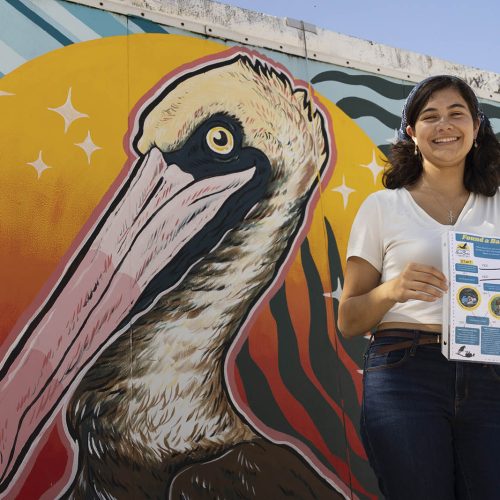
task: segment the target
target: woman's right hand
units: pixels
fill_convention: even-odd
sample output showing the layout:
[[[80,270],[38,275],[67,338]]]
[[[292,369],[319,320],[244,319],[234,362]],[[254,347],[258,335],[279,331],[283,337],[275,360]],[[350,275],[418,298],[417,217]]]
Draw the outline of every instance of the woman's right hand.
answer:
[[[432,302],[440,298],[447,289],[446,278],[442,272],[431,266],[417,263],[409,263],[398,277],[380,284],[380,273],[367,261],[358,257],[350,257],[347,262],[344,277],[344,286],[339,306],[338,324],[343,336],[350,337],[363,334],[378,324],[387,312],[398,302],[405,302],[411,299]]]
[[[403,303],[411,299],[432,302],[442,297],[443,293],[447,291],[448,287],[445,275],[439,270],[432,266],[412,262],[407,265],[398,277],[386,282],[387,292],[390,299],[396,302]]]

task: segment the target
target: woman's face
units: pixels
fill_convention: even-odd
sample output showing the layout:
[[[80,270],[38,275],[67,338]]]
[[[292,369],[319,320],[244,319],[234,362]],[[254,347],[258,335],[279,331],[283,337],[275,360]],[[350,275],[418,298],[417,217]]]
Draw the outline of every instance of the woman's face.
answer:
[[[424,169],[433,167],[440,168],[464,168],[466,155],[472,147],[479,128],[479,119],[473,119],[466,101],[456,89],[449,87],[433,93],[422,109],[413,128],[408,125],[407,132],[417,145],[422,155]]]

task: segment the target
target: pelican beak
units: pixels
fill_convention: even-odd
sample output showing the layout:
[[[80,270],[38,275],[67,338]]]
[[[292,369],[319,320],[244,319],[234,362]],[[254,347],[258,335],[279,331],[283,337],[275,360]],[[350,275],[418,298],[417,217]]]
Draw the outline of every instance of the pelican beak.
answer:
[[[26,325],[14,335],[16,339],[0,366],[0,492],[6,488],[43,427],[54,415],[100,353],[128,328],[135,319],[146,312],[160,296],[172,289],[201,257],[196,248],[206,251],[199,237],[216,220],[219,228],[221,212],[228,219],[228,200],[247,190],[257,169],[251,166],[245,170],[197,180],[174,164],[168,165],[161,151],[154,147],[146,156],[137,160],[126,180],[116,189],[108,206],[95,217],[91,230],[81,240],[77,250],[68,260],[55,286]],[[212,234],[211,245],[217,238]]]

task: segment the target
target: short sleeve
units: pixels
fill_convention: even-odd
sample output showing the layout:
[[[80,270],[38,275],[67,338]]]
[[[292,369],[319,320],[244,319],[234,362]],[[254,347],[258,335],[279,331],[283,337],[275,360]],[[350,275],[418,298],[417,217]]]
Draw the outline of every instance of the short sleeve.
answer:
[[[382,272],[384,254],[383,245],[383,236],[381,230],[381,222],[379,202],[377,198],[377,192],[365,199],[358,212],[352,225],[348,245],[346,259],[354,256],[359,257],[367,261],[380,272]]]

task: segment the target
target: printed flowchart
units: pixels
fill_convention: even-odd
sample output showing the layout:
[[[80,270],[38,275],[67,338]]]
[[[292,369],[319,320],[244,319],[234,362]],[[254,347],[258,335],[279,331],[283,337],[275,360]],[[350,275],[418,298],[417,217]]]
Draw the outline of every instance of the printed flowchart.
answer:
[[[496,363],[500,363],[500,238],[459,232],[451,231],[443,237],[443,267],[449,281],[449,291],[444,298],[443,317],[443,352],[449,359]]]

